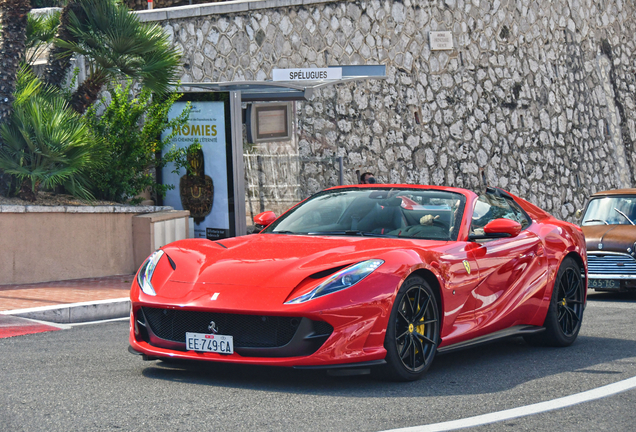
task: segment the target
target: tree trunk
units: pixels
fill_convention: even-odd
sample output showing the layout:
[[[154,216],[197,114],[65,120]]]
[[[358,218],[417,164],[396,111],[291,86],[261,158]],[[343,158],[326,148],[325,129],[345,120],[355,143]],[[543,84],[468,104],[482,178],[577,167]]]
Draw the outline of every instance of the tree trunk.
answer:
[[[54,45],[51,49],[49,57],[49,62],[45,68],[44,77],[45,82],[58,87],[62,86],[66,77],[71,61],[71,55],[66,54],[67,50]],[[78,19],[83,22],[85,19],[84,9],[77,3],[73,0],[70,0],[62,10],[60,17],[60,24],[57,31],[56,38],[64,41],[75,42],[76,38],[69,30],[69,15],[72,11]]]
[[[87,108],[95,102],[98,98],[100,90],[107,81],[107,76],[104,74],[97,71],[92,73],[89,77],[87,77],[73,94],[70,101],[70,104],[73,110],[80,114],[84,114]]]
[[[32,187],[32,183],[30,178],[25,178],[22,183],[18,196],[20,199],[31,202],[35,202],[37,197],[37,192],[39,188],[39,184],[36,182],[35,189]]]
[[[1,27],[0,34],[0,124],[6,122],[11,114],[15,88],[17,71],[24,56],[25,52],[26,29],[27,23],[27,15],[31,8],[30,0],[0,0]]]

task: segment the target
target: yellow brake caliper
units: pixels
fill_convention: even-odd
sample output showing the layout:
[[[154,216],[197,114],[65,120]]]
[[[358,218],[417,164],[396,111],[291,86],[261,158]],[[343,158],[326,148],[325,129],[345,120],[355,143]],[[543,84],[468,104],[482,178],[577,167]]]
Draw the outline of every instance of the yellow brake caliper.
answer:
[[[419,324],[413,329],[413,324],[409,324],[409,330],[412,334],[413,331],[414,330],[421,335],[424,335],[425,328],[424,319],[424,315],[420,320],[421,324]],[[416,314],[419,313],[420,309],[422,308],[418,304]],[[420,353],[419,352],[416,345],[416,353]]]

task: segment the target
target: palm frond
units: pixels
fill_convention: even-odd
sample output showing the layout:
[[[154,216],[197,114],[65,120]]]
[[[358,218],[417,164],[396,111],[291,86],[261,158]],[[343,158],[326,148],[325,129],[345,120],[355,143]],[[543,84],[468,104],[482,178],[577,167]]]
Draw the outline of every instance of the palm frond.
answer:
[[[171,47],[168,36],[161,27],[155,24],[141,23],[136,15],[130,13],[126,7],[111,0],[78,0],[84,12],[82,18],[70,11],[68,17],[68,32],[73,35],[73,40],[54,40],[57,46],[64,49],[68,55],[72,53],[84,55],[89,66],[106,74],[112,79],[130,78],[141,81],[143,85],[158,93],[164,93],[177,78],[177,72],[181,58],[180,52]]]
[[[71,184],[75,192],[85,198],[91,196],[87,188],[89,171],[96,163],[93,154],[99,144],[79,115],[72,111],[59,92],[51,89],[39,82],[30,70],[23,68],[18,75],[18,89],[12,115],[9,121],[0,126],[0,136],[4,142],[0,149],[0,169],[22,181],[28,178],[33,186],[53,187],[62,184]]]

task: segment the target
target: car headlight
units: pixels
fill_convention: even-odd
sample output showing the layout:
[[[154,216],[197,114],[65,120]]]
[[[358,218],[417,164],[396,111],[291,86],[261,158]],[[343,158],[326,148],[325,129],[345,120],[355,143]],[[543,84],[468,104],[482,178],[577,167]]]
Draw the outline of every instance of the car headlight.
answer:
[[[300,296],[286,302],[285,304],[293,304],[302,303],[310,300],[319,297],[348,288],[358,283],[378,268],[385,261],[378,259],[364,261],[346,268],[336,273],[323,282],[309,293]]]
[[[156,266],[159,261],[164,254],[163,250],[157,250],[147,258],[147,259],[142,265],[138,273],[137,277],[137,281],[142,291],[147,295],[156,296],[156,293],[151,283],[151,280]]]

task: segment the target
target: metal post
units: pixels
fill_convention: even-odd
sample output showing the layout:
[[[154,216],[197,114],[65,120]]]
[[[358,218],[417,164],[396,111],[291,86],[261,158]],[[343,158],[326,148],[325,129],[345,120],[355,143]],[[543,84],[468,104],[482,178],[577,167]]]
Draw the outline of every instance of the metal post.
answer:
[[[257,154],[257,168],[258,184],[259,204],[260,204],[259,208],[260,208],[259,212],[261,213],[265,211],[264,192],[264,176],[262,156]]]
[[[343,185],[344,184],[343,175],[343,156],[339,156],[341,157],[338,157],[339,167],[339,185]]]
[[[230,106],[232,149],[233,175],[234,211],[235,221],[234,219],[235,236],[247,235],[247,230],[245,204],[245,181],[243,151],[242,105],[241,95],[241,91],[230,91]]]

